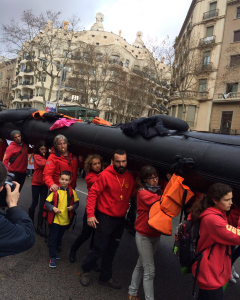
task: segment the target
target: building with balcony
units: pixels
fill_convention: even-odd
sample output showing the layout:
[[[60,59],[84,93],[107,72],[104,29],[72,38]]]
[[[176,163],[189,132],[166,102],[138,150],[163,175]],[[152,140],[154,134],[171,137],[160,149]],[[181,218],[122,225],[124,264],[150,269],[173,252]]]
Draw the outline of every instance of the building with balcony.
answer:
[[[204,0],[201,1],[193,0],[178,36],[175,42],[175,57],[173,75],[173,81],[176,82],[175,91],[172,95],[169,100],[170,111],[172,116],[182,117],[189,122],[191,129],[199,131],[210,131],[212,127],[212,120],[215,97],[216,85],[221,63],[221,56],[223,52],[224,39],[228,15],[227,12],[228,9],[227,0],[208,1]],[[183,108],[183,102],[186,107],[186,111],[184,115],[182,114]],[[187,85],[187,80],[192,83]]]
[[[65,39],[55,48],[55,55],[51,56],[53,51],[48,47],[41,49],[36,45],[28,51],[24,50],[20,51],[17,60],[15,80],[12,84],[12,108],[32,106],[42,110],[44,106],[44,100],[56,103],[57,99],[61,68],[57,65],[63,65],[67,80],[61,84],[75,89],[73,93],[61,88],[59,99],[59,105],[84,107],[88,110],[99,110],[99,118],[103,118],[112,123],[121,122],[142,116],[150,116],[157,113],[167,113],[166,104],[167,106],[170,87],[170,73],[168,67],[162,62],[156,60],[145,46],[142,40],[142,33],[138,32],[135,42],[131,45],[119,34],[104,31],[101,14],[97,14],[95,23],[90,30],[75,32],[68,30],[68,22],[64,21],[64,28],[54,29],[50,20],[39,34],[40,38],[52,34],[53,38],[60,37]],[[39,60],[38,57],[53,61],[56,65]],[[129,111],[132,102],[132,112]]]

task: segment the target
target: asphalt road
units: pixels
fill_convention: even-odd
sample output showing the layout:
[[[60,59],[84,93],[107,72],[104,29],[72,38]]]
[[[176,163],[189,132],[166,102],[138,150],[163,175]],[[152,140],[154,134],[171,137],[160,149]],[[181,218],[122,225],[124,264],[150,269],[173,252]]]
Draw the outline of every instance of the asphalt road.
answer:
[[[79,275],[81,263],[89,250],[89,240],[79,250],[77,254],[77,261],[73,264],[69,263],[68,256],[70,247],[81,230],[87,190],[84,179],[78,179],[77,193],[80,200],[80,205],[77,212],[78,213],[77,222],[74,230],[70,229],[63,237],[62,249],[56,269],[50,269],[48,265],[49,263],[48,248],[43,238],[36,235],[36,243],[30,250],[21,254],[0,259],[0,300],[26,300],[31,299],[38,300],[74,300],[78,299],[85,300],[126,300],[132,273],[138,257],[134,236],[125,230],[122,240],[114,261],[114,277],[122,283],[122,290],[115,290],[98,284],[98,273],[91,272],[91,285],[87,288],[82,287],[79,282]],[[186,300],[191,299],[191,293],[193,280],[191,275],[182,275],[177,258],[172,254],[173,242],[173,237],[162,236],[155,258],[156,273],[154,286],[155,288],[155,300]],[[19,200],[19,207],[27,211],[31,203],[31,179],[27,178]],[[225,293],[225,300],[235,300],[240,299],[240,278],[236,284],[229,284]],[[235,268],[240,274],[240,260],[236,262]],[[144,295],[142,287],[139,292],[140,299],[144,300]],[[179,216],[173,222],[173,229],[178,225]]]

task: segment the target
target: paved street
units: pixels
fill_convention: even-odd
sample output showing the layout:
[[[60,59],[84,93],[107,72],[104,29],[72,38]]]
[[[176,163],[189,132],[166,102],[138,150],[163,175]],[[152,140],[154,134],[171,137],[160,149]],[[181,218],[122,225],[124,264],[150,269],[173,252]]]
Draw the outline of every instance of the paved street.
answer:
[[[32,249],[24,253],[14,256],[7,257],[0,260],[1,265],[0,270],[0,280],[1,300],[26,300],[30,299],[72,300],[80,299],[85,300],[126,300],[126,297],[132,274],[138,256],[134,238],[135,237],[125,230],[123,237],[114,262],[114,275],[122,284],[122,290],[115,290],[99,285],[97,281],[98,277],[98,273],[92,272],[91,285],[86,288],[82,287],[79,282],[79,277],[80,265],[89,249],[89,242],[86,242],[77,254],[77,260],[73,265],[69,262],[68,257],[70,246],[78,235],[81,229],[81,221],[84,210],[87,190],[84,179],[78,179],[78,186],[77,191],[80,201],[80,205],[78,211],[77,223],[74,230],[70,229],[65,235],[63,239],[62,250],[60,254],[61,259],[57,263],[57,269],[49,269],[48,246],[44,243],[44,239],[36,235],[36,242]],[[160,244],[156,254],[155,300],[186,300],[191,299],[192,279],[191,275],[181,275],[180,268],[176,257],[172,254],[173,242],[173,237],[162,236]],[[31,179],[27,177],[19,202],[19,206],[27,211],[31,201]],[[237,284],[229,284],[225,296],[225,300],[237,300],[240,296],[240,279]],[[236,264],[235,269],[240,272],[240,259]],[[140,299],[144,299],[142,287],[139,292]],[[173,228],[177,226],[178,218],[173,221]]]

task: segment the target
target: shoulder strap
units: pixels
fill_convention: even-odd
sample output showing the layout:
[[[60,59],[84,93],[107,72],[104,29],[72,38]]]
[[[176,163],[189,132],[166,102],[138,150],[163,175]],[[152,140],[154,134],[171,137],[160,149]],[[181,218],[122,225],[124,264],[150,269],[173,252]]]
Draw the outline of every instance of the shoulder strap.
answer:
[[[11,163],[12,163],[21,155],[23,148],[23,142],[21,148],[19,152],[16,156],[12,156],[9,161]]]
[[[182,221],[182,219],[185,206],[185,203],[187,195],[187,191],[185,188],[182,198],[182,206],[180,218],[180,224]]]

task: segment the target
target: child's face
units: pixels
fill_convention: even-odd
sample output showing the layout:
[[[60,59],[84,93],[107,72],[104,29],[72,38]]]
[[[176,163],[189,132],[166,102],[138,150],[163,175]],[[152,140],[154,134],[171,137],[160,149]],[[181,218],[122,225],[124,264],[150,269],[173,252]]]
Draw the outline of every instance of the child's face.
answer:
[[[47,148],[45,146],[41,146],[39,149],[39,152],[43,155],[45,155],[47,151]]]
[[[59,179],[59,180],[61,187],[66,189],[68,186],[71,180],[70,181],[70,176],[66,175],[61,175]]]
[[[101,170],[101,161],[97,158],[93,159],[92,162],[91,167],[94,172],[100,172]]]

